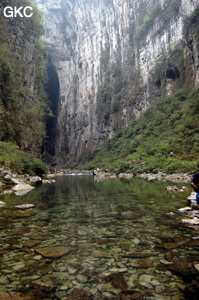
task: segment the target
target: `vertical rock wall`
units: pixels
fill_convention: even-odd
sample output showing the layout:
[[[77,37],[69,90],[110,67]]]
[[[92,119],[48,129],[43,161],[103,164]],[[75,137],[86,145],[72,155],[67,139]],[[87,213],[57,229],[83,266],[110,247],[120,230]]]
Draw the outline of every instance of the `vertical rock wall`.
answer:
[[[84,162],[91,156],[93,151],[108,138],[112,137],[117,129],[127,126],[131,120],[138,117],[140,113],[148,107],[152,99],[158,99],[162,96],[161,75],[154,82],[151,78],[153,72],[157,73],[155,66],[162,60],[166,60],[165,53],[172,52],[178,47],[185,53],[186,43],[183,32],[184,20],[199,4],[199,0],[174,0],[170,1],[158,0],[37,0],[38,4],[44,10],[45,20],[45,41],[52,64],[55,68],[59,79],[60,91],[56,130],[55,153],[55,161],[62,166],[69,166]],[[175,79],[180,76],[178,68],[174,70],[168,64],[167,77],[164,81],[164,94],[172,93],[175,86]],[[191,84],[198,84],[198,71],[192,65],[195,74]]]

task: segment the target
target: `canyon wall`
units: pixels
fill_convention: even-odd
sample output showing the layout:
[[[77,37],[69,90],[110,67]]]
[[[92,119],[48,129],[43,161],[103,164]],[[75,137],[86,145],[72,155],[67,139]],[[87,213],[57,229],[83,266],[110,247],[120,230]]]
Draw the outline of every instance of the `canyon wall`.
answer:
[[[35,5],[33,18],[23,18],[18,16],[9,18],[6,18],[3,13],[3,9],[9,5],[12,9],[15,5],[22,6],[28,5],[26,0],[11,0],[1,0],[0,7],[0,97],[0,140],[16,142],[20,149],[30,152],[38,153],[42,145],[45,134],[45,116],[47,109],[44,86],[47,76],[45,76],[45,48],[40,38],[43,33],[43,27],[41,21],[41,16]]]
[[[198,60],[198,42],[191,28],[189,32],[185,32],[185,21],[199,4],[199,0],[136,0],[38,0],[37,3],[44,12],[45,32],[44,38],[48,51],[50,65],[57,74],[59,85],[59,99],[55,127],[55,150],[54,163],[66,167],[85,162],[92,157],[93,153],[107,138],[111,138],[118,129],[126,127],[130,122],[139,117],[140,113],[148,108],[153,100],[160,101],[161,97],[171,94],[177,88],[186,83],[193,86],[198,85],[199,81]]]

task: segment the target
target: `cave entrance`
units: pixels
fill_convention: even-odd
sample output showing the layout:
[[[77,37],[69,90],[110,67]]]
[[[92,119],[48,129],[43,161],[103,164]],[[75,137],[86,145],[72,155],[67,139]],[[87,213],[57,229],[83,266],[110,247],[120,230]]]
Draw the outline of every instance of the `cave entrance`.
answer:
[[[50,117],[47,119],[46,126],[47,137],[45,145],[45,156],[47,161],[51,159],[49,158],[55,155],[56,133],[57,122],[58,108],[59,100],[60,88],[58,76],[55,68],[50,59],[49,58],[47,71],[48,73],[48,80],[47,89],[48,101],[50,105],[51,110],[53,114],[53,117]]]

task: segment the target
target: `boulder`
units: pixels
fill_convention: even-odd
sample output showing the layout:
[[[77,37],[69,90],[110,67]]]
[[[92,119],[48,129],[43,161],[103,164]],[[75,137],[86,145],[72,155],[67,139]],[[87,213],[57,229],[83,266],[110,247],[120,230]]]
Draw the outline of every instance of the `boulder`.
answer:
[[[18,184],[13,187],[13,191],[16,192],[18,191],[29,190],[29,191],[35,188],[30,185],[25,183],[20,183]]]

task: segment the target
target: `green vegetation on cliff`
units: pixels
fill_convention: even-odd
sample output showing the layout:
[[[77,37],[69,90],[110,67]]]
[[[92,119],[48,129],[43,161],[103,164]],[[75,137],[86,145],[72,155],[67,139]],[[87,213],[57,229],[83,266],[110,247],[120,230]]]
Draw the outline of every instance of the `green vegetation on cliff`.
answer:
[[[8,4],[12,7],[17,6],[17,7],[29,5],[33,7],[33,16],[30,18],[5,18],[2,13],[0,16],[0,107],[0,141],[4,142],[4,149],[7,142],[9,150],[11,145],[9,142],[16,143],[21,150],[35,155],[39,152],[46,134],[45,124],[47,116],[50,112],[47,101],[45,86],[47,82],[46,59],[46,53],[45,48],[40,38],[43,32],[42,17],[41,13],[32,1],[24,0],[15,1],[10,0]],[[8,5],[7,1],[2,0],[2,7]],[[0,165],[2,165],[4,154],[1,153]],[[15,158],[19,158],[19,164],[21,164],[21,159],[19,154]],[[20,172],[24,167],[19,167]],[[23,161],[25,156],[23,152]]]
[[[199,151],[199,129],[198,125],[199,113],[199,88],[195,89],[179,89],[174,95],[164,98],[159,102],[154,104],[142,114],[138,120],[133,122],[129,127],[118,132],[113,139],[109,139],[95,154],[93,161],[88,164],[87,168],[94,168],[98,167],[112,169],[118,172],[152,172],[165,171],[169,173],[178,172],[191,172],[195,170]],[[165,153],[170,153],[170,151],[174,151],[174,157],[165,157]]]
[[[48,170],[47,166],[39,159],[33,155],[29,153],[26,153],[20,150],[18,146],[14,143],[10,142],[4,142],[0,141],[0,166],[7,168],[9,168],[18,173],[21,174],[26,173],[24,174],[37,175],[42,175],[42,174],[47,172]]]

